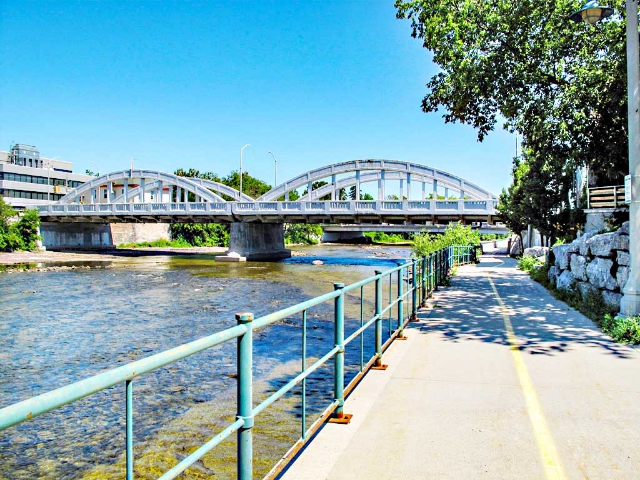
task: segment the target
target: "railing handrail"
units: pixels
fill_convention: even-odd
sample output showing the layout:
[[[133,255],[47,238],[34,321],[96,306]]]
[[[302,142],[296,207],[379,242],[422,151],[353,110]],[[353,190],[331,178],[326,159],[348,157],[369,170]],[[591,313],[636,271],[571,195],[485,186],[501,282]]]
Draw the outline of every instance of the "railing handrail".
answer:
[[[238,452],[239,477],[243,480],[251,478],[249,473],[251,460],[243,457],[251,456],[251,431],[254,417],[300,383],[304,386],[307,376],[334,357],[335,399],[329,407],[341,416],[344,402],[344,347],[360,336],[361,340],[361,362],[359,375],[363,375],[363,332],[376,324],[376,352],[367,365],[382,364],[381,330],[382,316],[397,306],[398,324],[394,335],[402,335],[402,330],[409,319],[404,319],[404,301],[411,296],[412,318],[417,317],[418,297],[424,301],[448,275],[453,266],[474,261],[474,246],[451,246],[421,258],[413,258],[400,262],[397,266],[347,286],[335,284],[336,290],[253,320],[253,314],[237,314],[238,325],[137,361],[112,369],[0,409],[0,431],[124,382],[127,394],[126,425],[126,478],[133,478],[133,399],[132,380],[142,375],[233,339],[239,339],[238,383],[248,387],[248,395],[252,396],[250,385],[251,369],[245,366],[251,363],[253,331],[302,312],[303,316],[303,345],[306,340],[306,310],[334,299],[336,345],[311,366],[306,366],[306,351],[303,346],[303,367],[301,372],[261,403],[254,407],[251,400],[238,395],[238,416],[234,422],[160,477],[164,480],[174,478],[234,432],[238,432],[240,444],[250,443]],[[344,334],[344,294],[357,289],[361,292],[361,326],[345,339]],[[362,308],[364,287],[372,283],[376,285],[376,313],[365,323]],[[390,289],[387,307],[382,308],[382,291],[380,287],[384,278],[389,277],[390,285],[395,272],[397,279],[397,296],[392,300]],[[405,292],[403,272],[411,268],[411,286]],[[303,413],[302,427],[303,433],[298,443],[307,441],[307,431]],[[318,420],[309,430],[319,427]],[[390,342],[393,338],[389,322]]]

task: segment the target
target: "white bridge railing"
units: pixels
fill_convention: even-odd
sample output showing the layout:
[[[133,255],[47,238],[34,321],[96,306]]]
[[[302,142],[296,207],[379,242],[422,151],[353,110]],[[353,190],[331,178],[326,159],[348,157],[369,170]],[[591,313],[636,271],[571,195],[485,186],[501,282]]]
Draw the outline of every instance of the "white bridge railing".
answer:
[[[466,215],[494,215],[497,200],[469,200],[435,201],[431,200],[373,201],[343,201],[241,202],[142,203],[86,204],[58,204],[37,206],[40,216],[154,216],[208,215],[219,216],[239,216],[272,215],[276,216],[299,215],[415,215],[449,215],[453,214]]]

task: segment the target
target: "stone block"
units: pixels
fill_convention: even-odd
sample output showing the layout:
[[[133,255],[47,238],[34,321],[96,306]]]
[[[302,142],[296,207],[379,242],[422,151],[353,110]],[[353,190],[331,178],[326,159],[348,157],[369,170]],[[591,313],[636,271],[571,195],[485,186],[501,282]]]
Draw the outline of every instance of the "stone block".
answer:
[[[629,221],[627,221],[622,224],[622,225],[617,231],[616,233],[622,234],[629,235],[629,229],[630,225]]]
[[[629,241],[628,236],[617,234],[615,231],[594,236],[587,241],[591,255],[602,257],[610,257],[615,255],[614,250],[629,250]]]
[[[558,276],[560,275],[560,271],[558,267],[554,265],[549,268],[548,275],[549,282],[554,286],[556,286]]]
[[[523,253],[523,257],[544,257],[549,252],[549,248],[547,247],[538,246],[534,247],[526,248]]]
[[[611,269],[613,265],[613,260],[597,257],[587,265],[587,275],[590,283],[596,287],[601,289],[614,290],[617,288],[617,281],[611,274]]]
[[[630,268],[628,267],[623,266],[619,266],[616,275],[616,279],[620,290],[622,290],[626,283],[629,277]]]
[[[576,282],[575,278],[570,270],[565,270],[557,279],[556,287],[559,289],[573,291],[573,288]]]
[[[569,250],[574,253],[581,253],[579,254],[586,257],[589,253],[589,247],[587,241],[591,238],[596,235],[596,232],[590,232],[586,233],[572,242]]]
[[[610,292],[612,291],[602,290],[602,297],[606,305],[617,311],[621,310],[620,309],[620,304],[622,297],[621,293]]]
[[[579,280],[584,281],[588,280],[586,269],[588,262],[586,257],[579,255],[575,254],[571,254],[570,269],[575,278]]]
[[[553,252],[555,256],[555,265],[559,267],[562,270],[568,270],[570,262],[570,258],[569,245],[558,245],[553,247]]]
[[[580,293],[583,300],[584,300],[589,296],[598,293],[599,291],[596,287],[591,284],[587,282],[578,282],[576,285],[577,289]]]
[[[628,252],[618,251],[616,260],[619,266],[629,266],[630,264],[630,255]]]

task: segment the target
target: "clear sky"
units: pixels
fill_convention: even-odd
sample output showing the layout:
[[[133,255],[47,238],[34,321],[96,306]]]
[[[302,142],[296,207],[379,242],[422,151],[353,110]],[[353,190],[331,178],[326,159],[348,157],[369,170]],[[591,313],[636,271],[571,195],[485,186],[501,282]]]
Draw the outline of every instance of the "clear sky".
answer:
[[[77,172],[98,167],[101,173],[127,168],[133,155],[137,167],[168,171],[191,167],[223,176],[239,168],[240,149],[246,142],[252,145],[244,151],[244,170],[273,184],[273,161],[267,151],[273,151],[278,161],[278,182],[325,164],[361,158],[384,158],[423,163],[458,175],[496,193],[510,183],[511,160],[515,153],[515,137],[498,128],[479,144],[471,126],[445,124],[440,113],[425,114],[419,109],[429,78],[438,70],[419,40],[411,38],[410,21],[396,19],[392,0],[318,1],[88,2],[0,1],[0,58],[4,59],[0,93],[0,149],[7,150],[13,142],[37,145],[42,155],[72,161]]]

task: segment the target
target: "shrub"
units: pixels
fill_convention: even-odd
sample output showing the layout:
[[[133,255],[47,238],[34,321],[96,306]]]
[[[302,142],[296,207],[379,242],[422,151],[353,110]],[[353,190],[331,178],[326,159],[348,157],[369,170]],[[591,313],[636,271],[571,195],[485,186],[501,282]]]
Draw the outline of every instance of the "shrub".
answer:
[[[323,231],[321,225],[309,224],[285,224],[285,228],[284,235],[286,244],[307,244],[314,245],[319,243],[323,235]]]
[[[545,263],[534,257],[528,256],[519,258],[518,263],[518,268],[523,271],[530,273],[535,269],[540,268]]]
[[[414,236],[413,245],[413,254],[419,257],[425,256],[434,252],[453,245],[466,246],[479,246],[480,242],[480,234],[476,231],[472,230],[470,226],[465,226],[460,223],[456,223],[448,226],[443,234],[430,234],[426,232],[422,232]]]
[[[365,232],[364,235],[372,240],[373,243],[380,243],[384,244],[395,243],[401,243],[409,241],[400,234],[389,234],[382,232],[376,231],[378,232]]]
[[[191,224],[186,223],[182,224],[171,224],[170,231],[172,240],[182,241],[190,246],[228,246],[229,242],[229,235],[230,227],[227,225],[213,223],[205,224]]]
[[[608,334],[617,341],[624,343],[636,344],[640,344],[640,317],[617,317],[611,314],[606,314],[601,324],[603,331]]]
[[[37,249],[37,241],[41,238],[38,234],[38,229],[40,222],[37,211],[32,209],[24,210],[16,222],[15,219],[19,214],[0,197],[0,251],[33,250]]]

